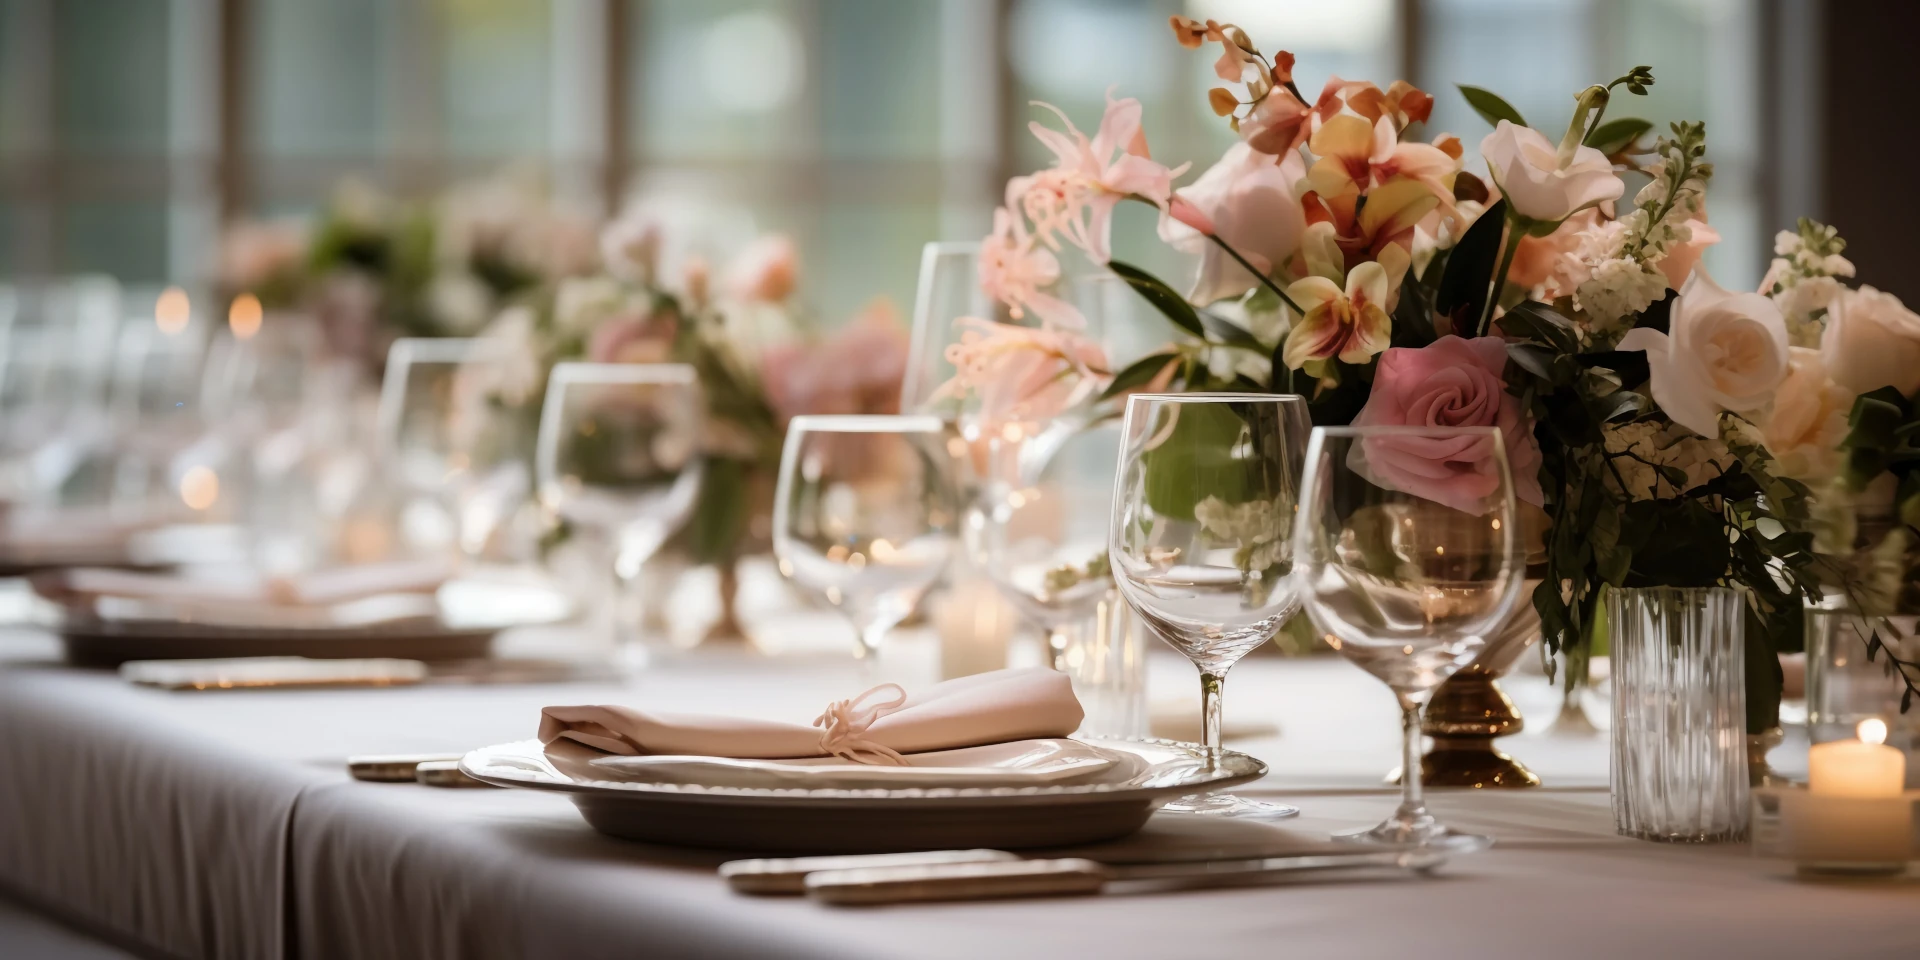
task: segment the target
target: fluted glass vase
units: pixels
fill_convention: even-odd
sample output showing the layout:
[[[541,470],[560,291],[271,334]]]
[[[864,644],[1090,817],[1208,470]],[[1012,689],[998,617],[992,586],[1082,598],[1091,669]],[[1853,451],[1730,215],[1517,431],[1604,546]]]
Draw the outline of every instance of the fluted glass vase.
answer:
[[[1746,749],[1743,596],[1735,589],[1658,587],[1609,590],[1606,602],[1611,631],[1612,723],[1612,800],[1617,830],[1624,835],[1660,842],[1718,842],[1744,839],[1749,826],[1749,786]]]

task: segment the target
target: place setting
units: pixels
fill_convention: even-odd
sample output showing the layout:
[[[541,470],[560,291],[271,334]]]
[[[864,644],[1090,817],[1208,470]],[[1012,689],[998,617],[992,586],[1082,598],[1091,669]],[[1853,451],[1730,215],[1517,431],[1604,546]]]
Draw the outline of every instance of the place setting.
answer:
[[[250,957],[952,956],[1531,955],[1906,956],[1920,881],[1920,320],[1897,262],[1900,178],[1864,160],[1903,154],[1902,125],[1862,120],[1912,24],[1866,5],[1670,4],[1467,11],[1457,3],[893,4],[496,3],[381,7],[167,0],[109,19],[85,4],[0,9],[8,60],[9,213],[0,222],[0,821],[0,954]],[[367,51],[414,50],[425,68],[365,70]],[[164,158],[165,178],[114,173],[127,157]]]

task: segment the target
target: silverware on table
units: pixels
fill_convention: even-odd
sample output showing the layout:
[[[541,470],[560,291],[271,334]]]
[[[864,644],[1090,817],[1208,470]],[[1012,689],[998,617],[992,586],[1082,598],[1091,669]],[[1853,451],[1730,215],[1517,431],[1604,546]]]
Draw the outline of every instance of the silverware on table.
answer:
[[[416,782],[416,768],[423,763],[441,761],[458,762],[460,754],[404,754],[400,755],[370,755],[350,756],[347,761],[349,773],[354,779],[369,782],[409,783]]]
[[[1426,874],[1445,864],[1446,855],[1431,851],[1388,851],[1126,865],[1111,865],[1081,858],[1023,859],[1002,851],[977,850],[862,856],[739,861],[722,865],[721,874],[737,892],[767,894],[803,892],[821,902],[853,905],[1099,893],[1109,882],[1163,880],[1203,882],[1312,871],[1380,869]]]

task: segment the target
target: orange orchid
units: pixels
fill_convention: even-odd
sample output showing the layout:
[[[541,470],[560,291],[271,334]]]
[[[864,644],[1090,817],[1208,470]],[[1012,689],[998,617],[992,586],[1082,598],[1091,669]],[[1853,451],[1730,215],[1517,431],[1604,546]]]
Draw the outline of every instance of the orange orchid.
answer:
[[[1371,260],[1384,260],[1387,247],[1396,246],[1404,253],[1414,249],[1413,236],[1417,224],[1440,204],[1440,200],[1427,185],[1417,180],[1398,178],[1365,192],[1350,192],[1329,196],[1310,189],[1302,198],[1309,236],[1325,236],[1340,250],[1347,265],[1352,265]]]
[[[1364,192],[1399,178],[1422,183],[1443,205],[1452,202],[1452,181],[1459,166],[1460,147],[1456,138],[1442,138],[1453,149],[1411,141],[1400,141],[1391,119],[1384,115],[1371,124],[1357,116],[1342,114],[1331,118],[1309,139],[1309,148],[1318,159],[1307,173],[1312,189],[1324,196],[1337,196],[1352,192]]]

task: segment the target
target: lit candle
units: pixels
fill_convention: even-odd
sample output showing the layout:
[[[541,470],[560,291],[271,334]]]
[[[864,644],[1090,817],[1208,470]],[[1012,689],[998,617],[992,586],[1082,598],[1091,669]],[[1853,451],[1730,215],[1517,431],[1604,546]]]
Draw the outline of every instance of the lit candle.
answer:
[[[1858,739],[1812,745],[1809,755],[1809,787],[1814,796],[1864,799],[1892,798],[1901,795],[1905,779],[1905,756],[1899,749],[1885,744],[1887,725],[1877,718],[1861,721],[1857,728]]]

